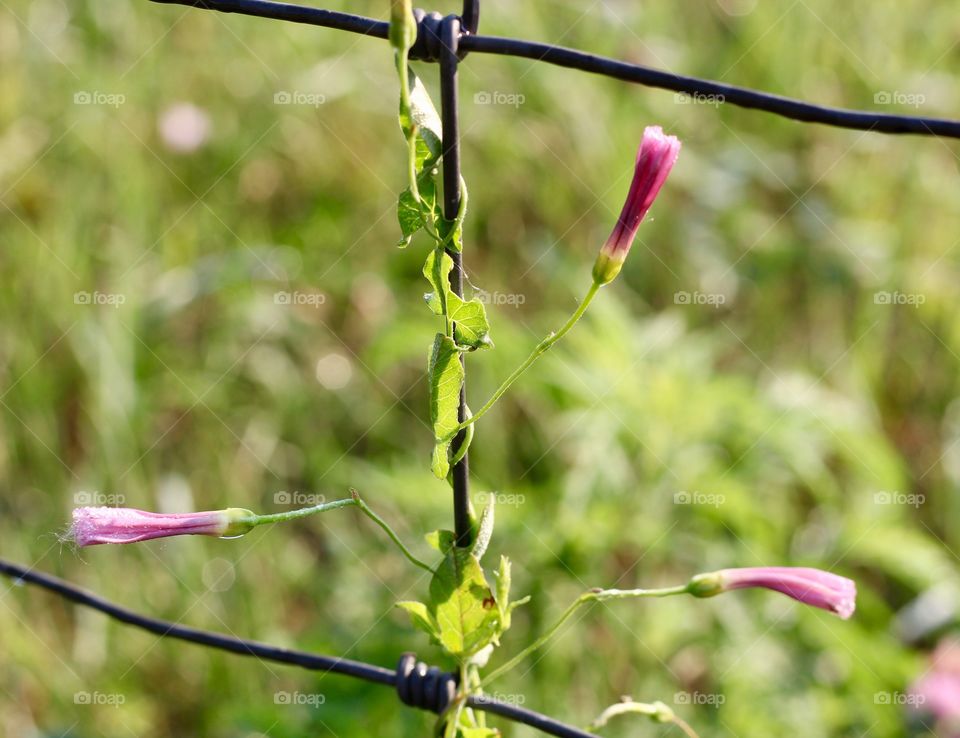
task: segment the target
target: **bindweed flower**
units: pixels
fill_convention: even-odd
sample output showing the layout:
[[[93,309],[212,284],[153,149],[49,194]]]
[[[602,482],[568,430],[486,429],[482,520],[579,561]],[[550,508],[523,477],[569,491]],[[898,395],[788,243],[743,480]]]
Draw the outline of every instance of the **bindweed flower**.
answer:
[[[624,205],[616,225],[601,250],[593,269],[594,282],[601,285],[611,282],[620,271],[634,240],[640,224],[653,203],[678,157],[682,143],[675,137],[665,135],[660,127],[652,126],[645,129],[637,157],[634,176]]]
[[[74,509],[68,537],[81,547],[102,544],[117,544],[138,542],[157,538],[184,535],[204,535],[218,537],[233,537],[245,534],[255,526],[256,516],[250,510],[235,508],[213,511],[176,514],[162,514],[127,508],[99,507],[82,507]]]
[[[688,585],[687,592],[698,597],[709,597],[734,589],[760,587],[778,591],[803,603],[833,612],[843,619],[849,619],[855,610],[856,586],[852,580],[814,568],[776,567],[727,569],[695,576]]]
[[[960,728],[960,641],[945,638],[937,647],[931,658],[929,668],[910,686],[908,703],[924,714],[932,714],[938,722],[938,735],[957,735],[946,731],[947,727]]]
[[[939,721],[950,721],[955,723],[960,721],[960,676],[955,674],[940,672],[933,672],[922,677],[911,686],[910,695],[913,699],[909,701],[920,711],[931,714]]]

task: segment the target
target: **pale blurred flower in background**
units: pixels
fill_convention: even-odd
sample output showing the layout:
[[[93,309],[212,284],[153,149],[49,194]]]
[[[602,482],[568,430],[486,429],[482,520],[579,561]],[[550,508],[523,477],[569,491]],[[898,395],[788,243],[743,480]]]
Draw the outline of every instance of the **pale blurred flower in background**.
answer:
[[[191,153],[197,150],[205,144],[209,137],[211,129],[211,120],[205,111],[191,103],[177,103],[164,110],[159,119],[158,126],[160,137],[167,149],[179,153]]]

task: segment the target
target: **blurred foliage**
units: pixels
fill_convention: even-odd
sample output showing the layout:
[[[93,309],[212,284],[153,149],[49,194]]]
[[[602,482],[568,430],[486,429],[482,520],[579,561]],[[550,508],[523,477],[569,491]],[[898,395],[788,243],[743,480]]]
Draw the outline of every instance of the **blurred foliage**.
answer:
[[[494,688],[558,717],[584,725],[620,695],[667,702],[703,736],[890,736],[934,734],[897,704],[938,634],[955,626],[960,588],[960,482],[957,143],[829,129],[706,104],[536,63],[473,55],[462,70],[464,169],[471,191],[466,258],[472,284],[489,292],[494,351],[470,358],[467,388],[475,405],[572,309],[623,199],[642,127],[658,123],[685,142],[680,160],[620,278],[603,292],[585,320],[480,425],[470,458],[476,491],[503,494],[491,553],[513,558],[515,593],[534,595],[503,642],[511,652],[530,640],[587,586],[672,585],[711,568],[768,564],[820,566],[857,579],[862,596],[849,623],[765,592],[594,607],[537,658]],[[0,8],[0,311],[0,555],[59,575],[139,610],[199,627],[391,665],[404,649],[440,659],[393,602],[422,596],[427,583],[364,517],[347,510],[232,541],[183,539],[77,552],[58,540],[74,504],[92,496],[161,511],[241,506],[269,512],[305,495],[343,496],[352,485],[425,556],[421,533],[450,524],[449,492],[431,474],[424,359],[436,325],[421,303],[423,243],[396,250],[395,199],[405,180],[392,63],[387,44],[338,32],[142,2],[13,0]],[[425,735],[430,717],[402,708],[389,690],[160,640],[67,605],[43,592],[1,585],[0,734],[172,736]],[[748,0],[660,3],[484,0],[483,31],[555,42],[668,69],[850,107],[913,110],[876,101],[922,99],[918,113],[957,117],[960,19],[950,2],[770,3]],[[191,102],[209,120],[209,138],[192,152],[176,152],[157,126],[167,110]],[[625,719],[605,735],[679,735],[677,728]],[[340,0],[324,6],[387,17],[386,2]],[[75,704],[79,692],[123,696],[123,706]],[[280,693],[324,696],[321,706],[275,704]],[[77,293],[117,295],[124,304],[76,304]],[[922,298],[922,304],[883,304],[883,293]],[[722,704],[683,704],[685,694],[722,698]],[[277,292],[314,297],[284,305]]]

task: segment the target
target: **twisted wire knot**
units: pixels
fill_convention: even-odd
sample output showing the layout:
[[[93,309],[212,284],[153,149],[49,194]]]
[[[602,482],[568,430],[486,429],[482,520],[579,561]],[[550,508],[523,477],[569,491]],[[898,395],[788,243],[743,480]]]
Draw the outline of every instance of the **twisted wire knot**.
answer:
[[[396,672],[396,690],[401,701],[407,705],[439,714],[443,712],[452,701],[456,693],[458,678],[455,674],[443,672],[437,667],[428,667],[425,663],[418,661],[414,653],[405,653],[400,658]]]
[[[432,62],[438,62],[444,50],[443,37],[443,29],[445,25],[455,23],[451,50],[459,59],[463,59],[467,53],[459,49],[459,39],[465,33],[460,16],[454,15],[443,16],[437,12],[428,12],[421,9],[414,9],[414,17],[417,23],[417,38],[409,53],[409,59]]]

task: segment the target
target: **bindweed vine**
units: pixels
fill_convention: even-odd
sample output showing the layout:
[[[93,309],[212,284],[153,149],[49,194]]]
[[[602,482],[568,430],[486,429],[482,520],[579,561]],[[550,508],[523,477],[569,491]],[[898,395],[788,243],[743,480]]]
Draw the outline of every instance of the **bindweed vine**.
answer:
[[[423,599],[397,602],[414,627],[442,649],[454,669],[456,687],[450,699],[429,707],[439,713],[435,733],[446,738],[491,738],[500,732],[488,724],[485,710],[498,704],[484,693],[491,683],[511,672],[558,636],[576,612],[592,604],[680,596],[704,598],[743,588],[765,588],[849,619],[855,610],[856,586],[851,580],[816,569],[785,567],[726,569],[695,575],[684,584],[652,589],[590,589],[568,605],[551,625],[529,643],[500,658],[515,610],[530,600],[512,595],[512,561],[504,554],[489,562],[495,524],[494,499],[477,516],[469,505],[465,462],[479,423],[516,382],[578,324],[605,287],[615,281],[626,260],[639,229],[678,160],[682,143],[655,125],[644,129],[633,167],[633,178],[618,219],[592,266],[591,281],[576,309],[557,330],[547,335],[474,413],[465,400],[465,359],[473,353],[495,349],[484,301],[462,294],[468,189],[459,169],[458,142],[450,123],[456,119],[456,97],[450,74],[455,74],[460,18],[449,17],[439,26],[445,96],[439,113],[426,88],[409,64],[425,30],[407,0],[392,0],[387,37],[393,53],[399,97],[398,121],[405,148],[405,186],[396,203],[401,248],[424,248],[422,274],[429,288],[423,301],[440,326],[429,343],[426,371],[429,383],[429,415],[433,446],[429,467],[436,478],[450,483],[455,499],[455,514],[467,513],[466,530],[457,517],[454,531],[438,530],[425,535],[435,563],[421,561],[382,518],[352,489],[349,497],[287,512],[259,514],[243,508],[166,515],[127,508],[76,508],[68,537],[79,546],[134,543],[164,537],[191,535],[238,538],[255,529],[353,506],[382,529],[408,562],[431,576]],[[687,736],[697,736],[692,727],[662,702],[640,702],[627,698],[605,709],[587,729],[600,731],[611,719],[632,714],[678,726]],[[269,654],[269,646],[230,643],[191,630],[186,636],[170,627],[164,633],[241,653]],[[65,593],[70,588],[8,566],[4,571]],[[391,684],[400,679],[380,670],[370,680]],[[474,0],[469,25],[474,33],[479,5]],[[118,617],[119,608],[101,603],[96,607]],[[538,715],[530,724],[545,728],[550,720]],[[74,600],[88,605],[97,599],[74,594]],[[263,10],[263,4],[246,0],[246,6]],[[164,627],[153,620],[149,627],[161,633]],[[555,735],[583,734],[572,729]],[[239,1],[227,3],[231,8],[245,6]],[[351,664],[357,675],[363,665]]]
[[[389,524],[369,507],[355,490],[351,490],[351,497],[284,512],[259,515],[244,508],[231,508],[215,511],[174,514],[162,514],[127,508],[95,507],[82,507],[74,510],[72,524],[65,538],[82,547],[94,545],[132,543],[159,538],[183,535],[203,535],[229,539],[241,537],[258,526],[290,521],[341,508],[356,507],[382,529],[412,564],[433,574],[434,569],[412,554]]]

